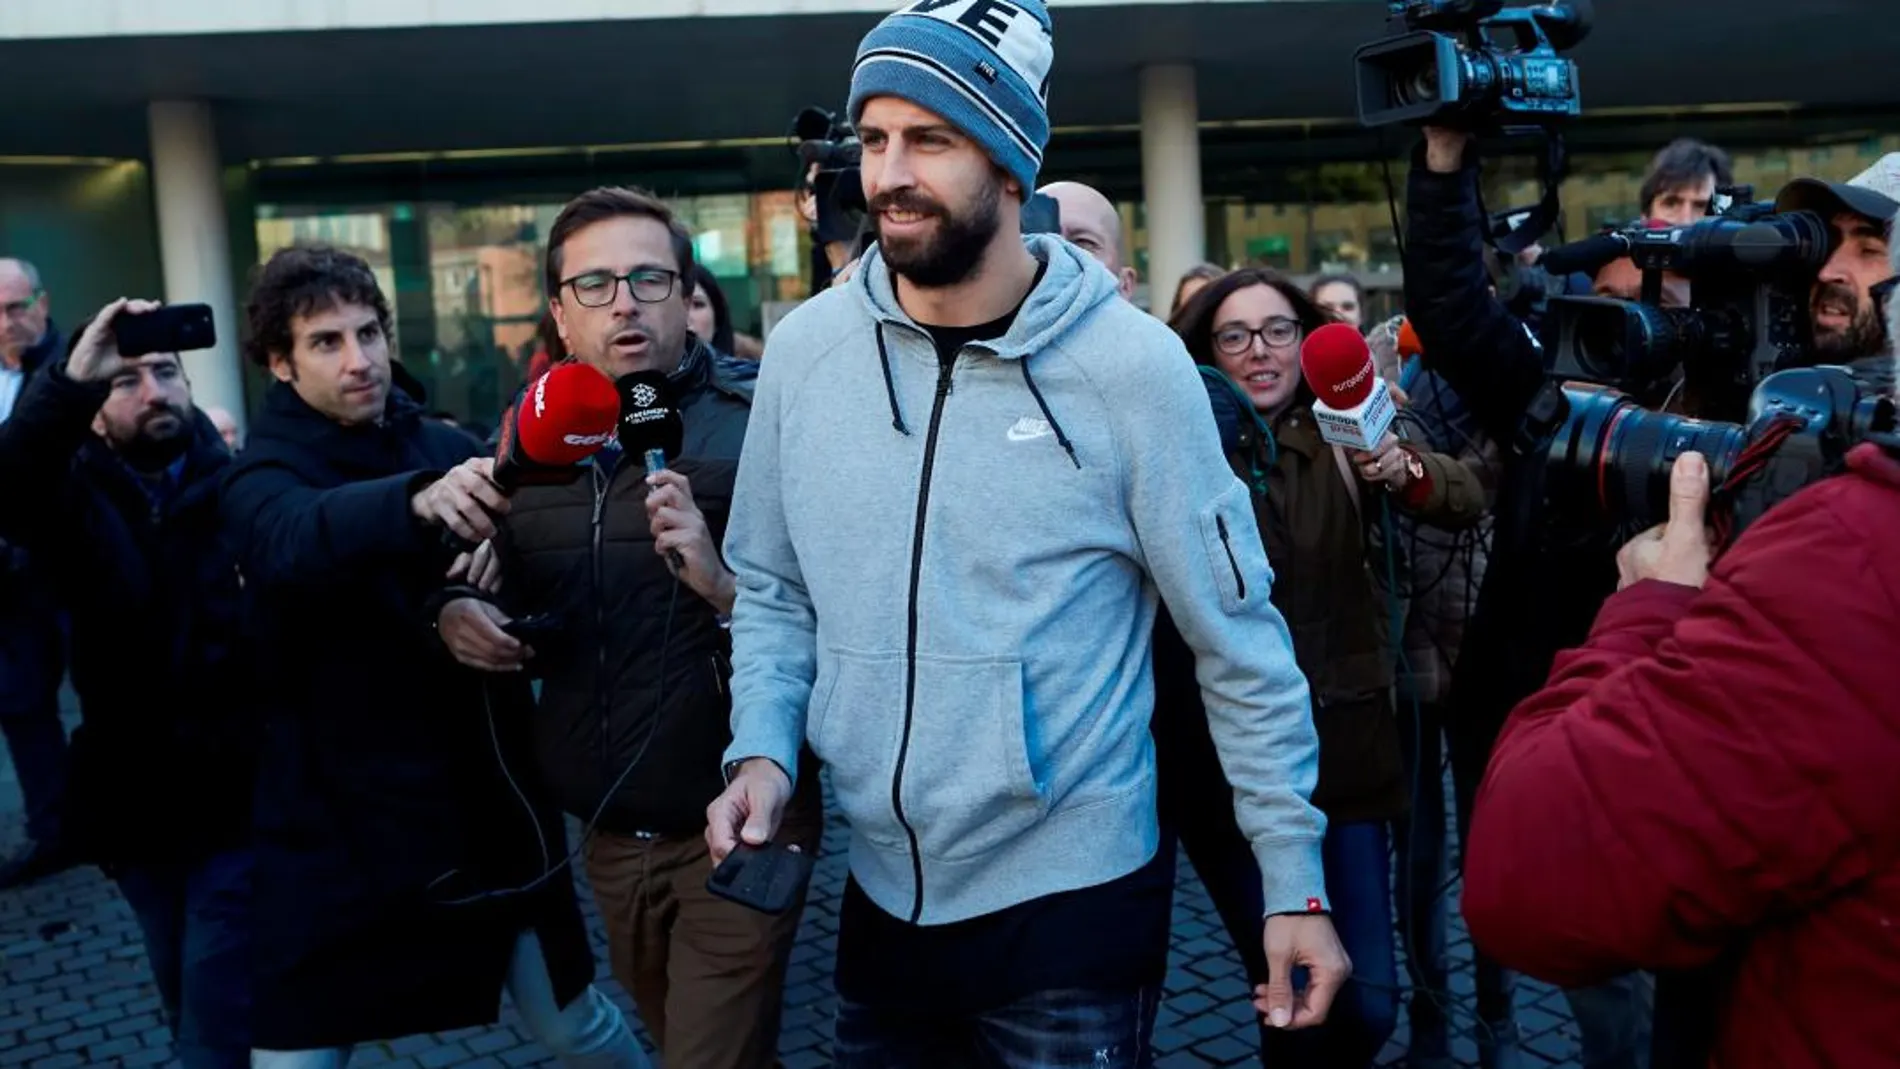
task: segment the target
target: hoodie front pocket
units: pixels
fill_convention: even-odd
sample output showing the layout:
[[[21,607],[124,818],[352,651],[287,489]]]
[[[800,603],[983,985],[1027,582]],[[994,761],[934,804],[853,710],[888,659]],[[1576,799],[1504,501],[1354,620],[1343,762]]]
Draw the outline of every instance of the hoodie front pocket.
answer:
[[[954,861],[983,856],[1035,827],[1047,815],[1048,801],[1037,779],[1026,713],[1022,662],[1012,659],[917,656],[916,700],[902,785],[902,804],[925,857]]]
[[[896,770],[904,710],[905,655],[900,651],[875,653],[835,648],[821,651],[807,724],[807,738],[813,751],[827,767],[836,799],[855,832],[885,847],[903,847],[908,840],[892,806],[892,777]]]

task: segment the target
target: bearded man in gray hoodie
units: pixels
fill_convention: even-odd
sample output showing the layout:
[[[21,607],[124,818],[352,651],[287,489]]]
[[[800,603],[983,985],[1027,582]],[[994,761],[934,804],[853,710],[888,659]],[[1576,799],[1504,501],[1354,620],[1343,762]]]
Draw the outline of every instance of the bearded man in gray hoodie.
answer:
[[[1325,819],[1309,804],[1318,754],[1308,690],[1268,591],[1272,577],[1246,489],[1227,467],[1198,374],[1174,333],[1121,299],[1112,275],[1061,238],[1021,235],[1020,216],[1047,142],[1052,29],[1041,0],[921,0],[881,22],[861,43],[847,107],[863,145],[862,183],[879,238],[850,281],[810,300],[776,328],[763,361],[724,549],[737,578],[729,788],[708,810],[713,857],[772,838],[806,740],[825,763],[853,836],[839,935],[836,1063],[843,1069],[959,1064],[1128,1069],[1147,1063],[1146,1021],[1165,971],[1171,885],[1157,855],[1150,643],[1159,597],[1196,653],[1211,727],[1265,881],[1264,941],[1273,977],[1253,1001],[1272,1024],[1291,1028],[1319,1022],[1350,968],[1329,920],[1319,852]]]

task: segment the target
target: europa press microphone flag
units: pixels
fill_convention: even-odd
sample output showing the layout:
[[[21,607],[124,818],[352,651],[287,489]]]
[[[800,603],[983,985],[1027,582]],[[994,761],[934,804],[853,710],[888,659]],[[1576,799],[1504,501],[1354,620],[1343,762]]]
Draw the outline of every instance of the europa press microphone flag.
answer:
[[[1302,345],[1300,357],[1303,376],[1317,398],[1311,408],[1322,437],[1330,444],[1367,451],[1375,449],[1389,431],[1397,411],[1384,379],[1378,374],[1367,342],[1354,327],[1334,322],[1312,332]]]

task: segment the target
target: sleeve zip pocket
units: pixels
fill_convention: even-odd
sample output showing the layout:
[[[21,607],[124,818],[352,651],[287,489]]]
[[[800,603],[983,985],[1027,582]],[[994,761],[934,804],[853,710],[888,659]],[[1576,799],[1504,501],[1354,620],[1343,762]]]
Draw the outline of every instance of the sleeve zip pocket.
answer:
[[[1235,580],[1238,598],[1243,602],[1247,597],[1245,579],[1234,553],[1229,530],[1224,516],[1217,514],[1215,518],[1219,537]]]
[[[1264,601],[1272,581],[1272,573],[1264,548],[1251,521],[1252,500],[1246,486],[1234,479],[1230,487],[1200,509],[1195,519],[1203,563],[1196,561],[1197,570],[1203,569],[1199,582],[1210,584],[1218,595],[1220,611],[1231,617],[1251,613],[1255,605]]]

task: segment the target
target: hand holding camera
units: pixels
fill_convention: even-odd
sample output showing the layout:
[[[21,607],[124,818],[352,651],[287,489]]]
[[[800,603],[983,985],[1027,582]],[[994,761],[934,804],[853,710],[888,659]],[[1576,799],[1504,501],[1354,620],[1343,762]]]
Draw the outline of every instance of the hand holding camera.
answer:
[[[1668,522],[1649,529],[1624,546],[1617,556],[1620,590],[1649,579],[1700,589],[1706,582],[1715,544],[1706,523],[1710,494],[1710,478],[1707,460],[1693,450],[1678,457],[1671,471]]]

